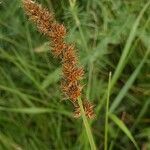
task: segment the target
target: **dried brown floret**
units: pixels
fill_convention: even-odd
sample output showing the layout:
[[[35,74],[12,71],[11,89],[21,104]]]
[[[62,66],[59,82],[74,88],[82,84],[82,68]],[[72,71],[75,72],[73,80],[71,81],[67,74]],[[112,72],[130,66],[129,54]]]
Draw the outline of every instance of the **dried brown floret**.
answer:
[[[62,42],[58,43],[58,42],[54,44],[53,42],[52,48],[52,52],[55,57],[61,57],[63,52],[66,47],[66,44]]]
[[[82,96],[81,95],[82,88],[78,83],[74,83],[70,85],[68,84],[71,84],[66,82],[68,81],[63,81],[62,84],[62,89],[65,95],[67,95],[73,103],[77,101],[78,97]]]
[[[55,38],[60,39],[60,40],[64,38],[66,34],[66,27],[65,29],[64,25],[56,23],[53,23],[51,27],[51,31],[50,31],[49,35],[51,38]]]
[[[66,45],[66,48],[64,52],[63,53],[63,63],[69,63],[73,65],[76,65],[77,63],[77,56],[75,52],[75,47],[72,43],[72,45]]]
[[[42,6],[41,5],[34,2],[35,1],[27,0],[23,0],[23,3],[24,9],[26,13],[29,17],[29,19],[33,21],[35,23],[36,23],[38,28],[40,32],[48,36],[49,32],[50,29],[53,21],[54,21],[54,17],[53,13],[50,13],[46,8],[42,8]]]
[[[84,101],[83,102],[83,108],[85,112],[85,114],[88,118],[92,119],[95,118],[96,115],[95,114],[93,110],[94,106],[92,103],[86,100]],[[79,105],[75,107],[74,116],[75,118],[79,118],[81,115],[81,111]]]
[[[84,71],[83,68],[75,67],[71,65],[68,63],[64,63],[63,66],[63,74],[69,82],[74,82],[82,79],[83,75],[84,75]]]

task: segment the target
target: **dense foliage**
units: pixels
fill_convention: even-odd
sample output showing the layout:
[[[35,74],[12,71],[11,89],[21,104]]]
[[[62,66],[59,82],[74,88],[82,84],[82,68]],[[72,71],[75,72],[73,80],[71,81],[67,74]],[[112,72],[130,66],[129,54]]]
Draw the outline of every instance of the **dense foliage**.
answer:
[[[149,0],[67,0],[37,0],[55,13],[58,21],[66,26],[68,34],[66,41],[75,43],[81,63],[85,69],[85,76],[83,82],[85,84],[84,93],[88,99],[95,104],[96,118],[91,121],[91,127],[96,144],[98,149],[104,149],[104,129],[108,128],[108,148],[112,150],[117,150],[136,149],[136,144],[141,149],[145,150],[150,148],[150,121],[149,117],[150,95],[150,61],[149,57],[150,45],[150,9]],[[37,32],[36,27],[28,20],[23,11],[21,1],[19,0],[1,0],[0,3],[0,149],[31,150],[55,150],[66,150],[90,149],[88,139],[81,119],[75,119],[72,114],[72,105],[63,100],[63,96],[60,89],[61,75],[60,61],[52,56],[48,41],[44,36]],[[110,70],[112,73],[112,81],[110,86],[109,115],[109,121],[108,126],[105,125],[106,103],[106,98],[108,91],[108,77]]]

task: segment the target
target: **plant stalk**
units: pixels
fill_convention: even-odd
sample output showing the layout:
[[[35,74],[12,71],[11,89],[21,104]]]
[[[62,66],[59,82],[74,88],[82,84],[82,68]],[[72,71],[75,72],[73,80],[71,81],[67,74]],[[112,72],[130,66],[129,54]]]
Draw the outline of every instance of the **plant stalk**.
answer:
[[[86,116],[85,113],[82,102],[81,98],[78,98],[78,102],[81,112],[82,118],[85,128],[88,138],[91,148],[91,150],[96,150],[96,146],[94,140],[90,127],[90,125],[89,124]]]

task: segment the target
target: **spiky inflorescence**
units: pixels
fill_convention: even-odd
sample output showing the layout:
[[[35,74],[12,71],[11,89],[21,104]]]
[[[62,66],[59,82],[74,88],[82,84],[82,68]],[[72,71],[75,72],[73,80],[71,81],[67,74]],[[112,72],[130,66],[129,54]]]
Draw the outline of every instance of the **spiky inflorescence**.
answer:
[[[89,102],[90,101],[85,100],[84,102],[83,100],[83,106],[85,113],[85,115],[89,118],[94,118],[95,116],[93,109],[94,105]],[[74,117],[77,118],[80,116],[81,116],[81,111],[79,106],[75,106]]]
[[[54,17],[53,13],[51,13],[45,8],[31,0],[23,0],[23,6],[26,13],[29,17],[29,19],[36,23],[37,27],[39,31],[40,32],[45,35],[52,40],[51,41],[52,52],[54,56],[60,58],[62,63],[63,78],[62,85],[62,90],[67,98],[69,98],[74,105],[75,107],[74,117],[80,117],[81,115],[80,109],[77,100],[80,96],[81,98],[81,93],[83,86],[81,86],[80,81],[82,78],[84,74],[83,68],[82,67],[78,67],[78,61],[77,56],[75,50],[75,46],[70,44],[66,43],[64,39],[66,35],[66,28],[61,24],[57,23],[57,22]],[[91,118],[95,116],[93,110],[93,106],[90,102],[86,101],[83,101],[83,107],[85,111],[86,117]]]

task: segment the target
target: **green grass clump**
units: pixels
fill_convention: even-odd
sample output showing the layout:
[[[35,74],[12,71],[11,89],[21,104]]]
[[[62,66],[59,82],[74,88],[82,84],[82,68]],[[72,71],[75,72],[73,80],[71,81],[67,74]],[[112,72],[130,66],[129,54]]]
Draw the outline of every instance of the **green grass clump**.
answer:
[[[95,103],[95,107],[97,115],[89,124],[92,131],[92,137],[90,134],[90,139],[94,138],[97,149],[120,150],[150,148],[149,108],[150,100],[150,73],[149,75],[150,61],[149,57],[150,51],[150,0],[127,0],[123,1],[105,0],[100,1],[96,0],[83,0],[79,1],[73,0],[66,1],[66,0],[55,1],[45,0],[37,0],[42,4],[54,12],[58,21],[65,24],[68,29],[68,34],[67,41],[75,43],[80,57],[80,61],[84,66],[86,74],[84,81],[85,85],[84,92],[87,98]],[[66,150],[90,149],[87,135],[81,119],[74,119],[72,115],[72,107],[67,101],[61,101],[63,97],[60,89],[61,71],[59,60],[53,58],[46,38],[37,32],[36,28],[27,18],[24,14],[20,0],[1,0],[0,3],[0,117],[0,150],[9,150],[13,149],[28,150],[41,150],[57,149]],[[112,72],[112,79],[109,78],[109,72]]]

